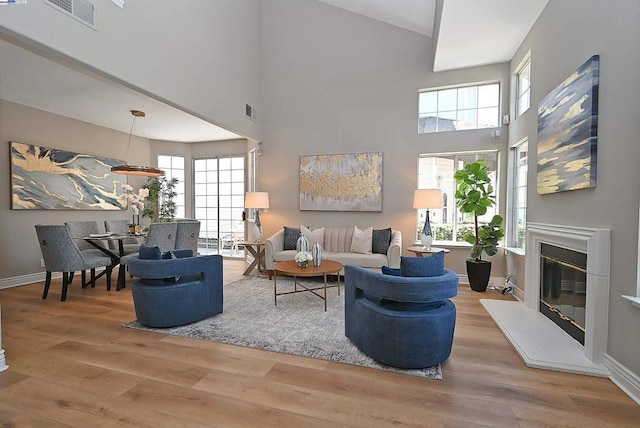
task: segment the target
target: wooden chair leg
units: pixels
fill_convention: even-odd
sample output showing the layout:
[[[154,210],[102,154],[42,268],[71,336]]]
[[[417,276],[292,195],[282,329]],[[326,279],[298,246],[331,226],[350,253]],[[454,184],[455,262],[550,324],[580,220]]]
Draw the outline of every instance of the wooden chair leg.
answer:
[[[43,293],[42,299],[46,299],[47,297],[51,281],[51,275],[52,275],[51,271],[46,271],[46,276],[45,285]]]
[[[93,268],[90,270],[91,274],[91,287],[93,288],[95,287],[96,277],[95,272],[95,268]]]
[[[70,272],[69,275],[69,284],[71,284],[73,280],[75,272]]]
[[[111,289],[111,276],[113,268],[112,264],[111,266],[106,266],[107,272],[107,276],[106,280],[107,286],[107,291],[110,291]]]
[[[81,276],[82,288],[86,288],[88,284],[86,280],[86,270],[82,270],[81,272]]]
[[[69,279],[70,273],[66,272],[63,272],[63,281],[62,288],[61,301],[66,301],[68,285],[69,285]]]

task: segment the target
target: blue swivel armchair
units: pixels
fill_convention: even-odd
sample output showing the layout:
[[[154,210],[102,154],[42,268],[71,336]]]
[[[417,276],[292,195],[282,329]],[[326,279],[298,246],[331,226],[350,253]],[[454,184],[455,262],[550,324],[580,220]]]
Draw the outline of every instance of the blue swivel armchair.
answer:
[[[364,353],[379,362],[390,366],[409,369],[430,367],[447,359],[451,353],[456,315],[456,308],[449,298],[456,296],[458,288],[458,277],[455,272],[445,269],[443,275],[427,277],[411,277],[387,275],[348,264],[345,268],[345,335]]]
[[[137,319],[140,324],[156,328],[172,327],[191,323],[221,313],[223,309],[223,270],[222,257],[218,255],[191,257],[191,250],[178,250],[170,252],[176,258],[142,259],[138,256],[132,256],[129,260],[129,272],[138,278],[132,283],[132,292]],[[143,246],[139,255],[144,255]],[[160,257],[160,248],[155,247]]]

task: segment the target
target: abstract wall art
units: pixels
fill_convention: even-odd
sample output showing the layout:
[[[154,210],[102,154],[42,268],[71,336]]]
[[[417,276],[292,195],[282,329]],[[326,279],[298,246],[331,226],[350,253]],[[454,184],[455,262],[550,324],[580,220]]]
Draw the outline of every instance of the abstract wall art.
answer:
[[[300,156],[299,194],[300,198],[300,210],[339,211],[382,211],[382,192],[383,154],[379,152],[363,153],[311,155],[304,155]]]
[[[599,78],[599,56],[595,55],[544,98],[538,105],[537,194],[547,194],[596,187],[598,102]]]
[[[127,208],[126,196],[120,187],[124,180],[110,171],[112,166],[124,164],[123,161],[16,142],[10,142],[12,201],[12,209],[61,209],[84,210],[123,210]]]

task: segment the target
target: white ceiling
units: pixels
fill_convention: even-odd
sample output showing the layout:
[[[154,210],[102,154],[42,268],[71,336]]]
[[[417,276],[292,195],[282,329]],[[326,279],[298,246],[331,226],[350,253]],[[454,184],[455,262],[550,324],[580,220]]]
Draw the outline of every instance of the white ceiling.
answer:
[[[147,126],[142,126],[137,120],[134,134],[151,139],[184,142],[211,141],[242,138],[236,134],[92,73],[73,69],[0,39],[0,98],[9,101],[116,130],[129,133],[132,122],[131,109],[146,111]],[[509,61],[546,4],[548,0],[444,0],[433,70],[440,71]],[[318,0],[331,5],[431,37],[433,32],[436,4],[435,0]]]

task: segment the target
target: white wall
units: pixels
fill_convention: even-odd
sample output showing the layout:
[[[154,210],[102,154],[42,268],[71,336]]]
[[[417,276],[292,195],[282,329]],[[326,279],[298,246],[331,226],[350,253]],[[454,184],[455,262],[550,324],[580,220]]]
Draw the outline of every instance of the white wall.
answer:
[[[261,109],[259,85],[260,67],[260,0],[230,0],[200,1],[196,0],[162,1],[143,0],[127,1],[125,7],[121,9],[108,0],[92,0],[96,7],[96,31],[47,5],[41,0],[36,0],[12,7],[3,7],[0,16],[0,32],[22,39],[50,51],[59,53],[66,60],[80,64],[160,100],[164,100],[181,109],[240,134],[259,140],[261,136],[260,124],[245,117],[245,103]]]
[[[267,237],[284,225],[386,227],[390,226],[402,230],[405,247],[412,244],[415,233],[416,212],[412,208],[413,192],[417,184],[417,154],[482,149],[500,149],[503,168],[506,163],[506,128],[501,143],[493,143],[490,130],[418,135],[417,130],[418,90],[423,88],[483,81],[502,81],[505,103],[509,92],[508,64],[497,65],[437,74],[432,73],[432,44],[430,38],[311,0],[265,0],[263,4],[262,32],[264,155],[260,157],[259,189],[270,193],[270,211],[260,216]],[[364,152],[383,151],[383,209],[381,213],[299,211],[298,192],[299,155],[311,154]],[[466,248],[452,251],[447,257],[447,265],[463,275],[466,269],[464,261],[469,254]],[[503,256],[492,275],[503,275]]]
[[[527,220],[533,222],[611,228],[611,271],[608,344],[608,354],[640,377],[640,337],[637,333],[640,322],[640,310],[621,298],[621,294],[635,295],[638,240],[638,212],[640,189],[636,184],[639,180],[640,138],[640,85],[637,80],[640,62],[640,3],[635,1],[551,0],[514,57],[511,63],[512,72],[527,51],[531,50],[531,109],[510,125],[509,140],[515,142],[528,135],[530,143],[528,205]],[[547,195],[536,195],[536,177],[537,105],[540,100],[594,54],[600,54],[600,74],[598,124],[597,188]]]

